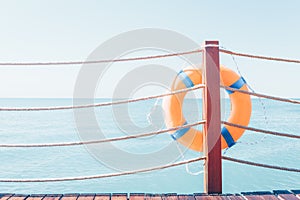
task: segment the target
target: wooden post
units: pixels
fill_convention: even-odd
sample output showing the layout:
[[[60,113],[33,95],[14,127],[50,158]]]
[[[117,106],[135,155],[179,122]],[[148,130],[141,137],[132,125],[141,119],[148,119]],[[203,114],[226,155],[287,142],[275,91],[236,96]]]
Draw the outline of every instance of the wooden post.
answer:
[[[203,49],[203,79],[206,86],[203,92],[204,101],[203,102],[203,117],[207,122],[205,123],[203,132],[204,140],[203,148],[206,159],[204,174],[204,192],[209,194],[216,193],[222,193],[222,171],[221,148],[221,141],[220,137],[221,133],[221,123],[220,100],[220,79],[219,50],[219,41],[205,41]]]

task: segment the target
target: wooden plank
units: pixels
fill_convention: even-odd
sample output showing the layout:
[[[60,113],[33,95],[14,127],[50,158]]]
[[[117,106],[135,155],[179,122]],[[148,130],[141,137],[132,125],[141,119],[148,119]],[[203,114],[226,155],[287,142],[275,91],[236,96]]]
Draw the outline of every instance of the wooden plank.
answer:
[[[279,199],[284,200],[299,200],[299,198],[298,198],[293,194],[279,194],[278,197]]]
[[[275,195],[271,194],[267,195],[261,195],[261,197],[265,200],[278,200],[278,199]]]
[[[250,200],[261,200],[270,199],[270,200],[274,199],[278,199],[274,194],[268,191],[259,191],[257,192],[242,192],[242,195],[243,193],[245,199]]]
[[[206,195],[196,194],[194,195],[195,199],[196,200],[212,200]]]
[[[111,200],[127,200],[127,193],[113,193],[111,197]]]
[[[7,200],[12,196],[14,195],[12,194],[1,194],[1,196],[0,200]]]
[[[168,193],[170,194],[166,194],[162,195],[162,199],[165,200],[178,200],[178,197],[176,193]]]
[[[80,195],[76,193],[73,194],[66,194],[62,196],[60,200],[77,200],[78,196]]]
[[[60,194],[48,194],[42,199],[45,200],[58,200],[64,195]]]
[[[271,194],[262,195],[258,194],[255,194],[251,195],[244,195],[244,198],[248,200],[278,200],[278,199],[275,195]]]
[[[207,196],[195,196],[195,199],[198,200],[221,200],[222,198],[217,197],[219,196],[213,196],[215,197],[211,196],[205,195]]]
[[[220,195],[219,198],[220,196],[221,200],[230,200],[230,199],[229,195]]]
[[[79,200],[94,200],[95,194],[80,194],[78,198],[76,199]]]
[[[244,200],[244,198],[242,196],[238,195],[230,195],[228,196],[227,196],[229,200]]]
[[[263,200],[263,198],[261,196],[257,195],[244,195],[244,198],[247,200]]]
[[[41,200],[47,195],[45,194],[33,194],[35,195],[31,195],[27,198],[25,199],[28,200]]]
[[[27,195],[22,195],[16,194],[12,196],[8,199],[11,200],[23,200],[27,198],[29,196]]]
[[[244,200],[244,198],[242,196],[233,194],[223,194],[219,196],[219,198],[220,196],[222,200]]]
[[[143,193],[131,193],[129,196],[129,200],[144,200],[145,196],[145,194]]]
[[[195,195],[195,199],[198,200],[212,200],[207,196],[200,196],[202,197],[198,196],[196,197]]]
[[[203,60],[204,64],[204,69],[203,78],[205,85],[204,92],[203,90],[204,98],[204,102],[203,117],[206,121],[203,128],[204,136],[203,150],[206,157],[204,179],[204,192],[210,194],[218,193],[221,194],[222,192],[222,172],[221,149],[221,123],[220,100],[220,73],[219,56],[219,52],[218,41],[205,41],[204,44]]]
[[[145,200],[162,200],[162,196],[158,194],[146,194],[145,196]]]
[[[94,198],[94,200],[110,200],[111,196],[110,194],[96,194]]]
[[[222,200],[222,197],[220,196],[214,195],[210,195],[204,194],[202,195],[195,195],[195,199],[198,200]]]
[[[187,195],[179,194],[178,197],[179,200],[195,200],[195,199],[194,195]]]
[[[296,197],[300,199],[300,190],[291,190],[291,192],[293,192],[296,196]]]
[[[281,200],[299,200],[293,193],[287,190],[274,190],[273,193]]]

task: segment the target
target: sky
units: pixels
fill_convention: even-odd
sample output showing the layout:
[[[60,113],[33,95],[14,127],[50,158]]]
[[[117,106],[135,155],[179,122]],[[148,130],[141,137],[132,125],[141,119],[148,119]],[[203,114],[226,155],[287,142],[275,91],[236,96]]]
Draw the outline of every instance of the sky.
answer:
[[[300,16],[300,1],[294,0],[287,1],[255,0],[247,1],[229,0],[225,1],[209,0],[168,1],[158,0],[147,1],[135,0],[120,1],[114,0],[28,0],[24,1],[12,0],[0,0],[0,7],[0,62],[71,61],[84,60],[100,45],[112,37],[124,32],[144,28],[155,28],[172,30],[189,37],[200,45],[205,40],[219,40],[221,46],[234,51],[262,55],[278,57],[300,59],[300,28],[299,24]],[[81,66],[39,67],[22,67],[0,66],[0,98],[67,98],[73,96],[74,86]],[[249,59],[236,57],[237,63],[242,74],[250,85],[258,92],[284,97],[300,98],[300,90],[296,87],[300,86],[300,65]],[[222,55],[220,63],[235,69],[235,65],[230,56]],[[101,97],[109,97],[113,88],[112,87],[101,87]],[[117,67],[121,67],[126,71],[131,69],[125,63],[124,66],[116,65],[114,73],[119,74]],[[177,70],[182,63],[173,59],[172,64]],[[139,95],[148,95],[147,90],[143,92],[139,91]],[[121,74],[114,76],[121,78]],[[113,82],[119,82],[115,78]]]

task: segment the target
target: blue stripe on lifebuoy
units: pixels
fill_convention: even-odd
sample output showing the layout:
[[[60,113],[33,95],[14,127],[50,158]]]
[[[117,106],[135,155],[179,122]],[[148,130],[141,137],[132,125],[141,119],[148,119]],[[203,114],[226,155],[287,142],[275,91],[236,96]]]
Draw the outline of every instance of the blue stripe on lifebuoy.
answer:
[[[226,142],[228,146],[229,147],[233,146],[235,143],[235,142],[230,133],[227,129],[226,127],[223,127],[221,131],[221,133]]]
[[[183,128],[176,131],[172,134],[171,133],[171,137],[175,140],[177,140],[187,133],[190,129],[190,127],[186,127],[188,128]],[[185,125],[188,123],[186,122],[183,124]]]
[[[243,77],[239,77],[241,78],[237,80],[237,81],[228,87],[235,89],[240,89],[245,83],[246,85],[246,82]],[[234,91],[228,90],[226,90],[228,94],[230,94],[234,93]]]
[[[185,84],[186,88],[189,88],[194,86],[194,84],[187,74],[182,70],[178,73],[178,75],[184,84]]]

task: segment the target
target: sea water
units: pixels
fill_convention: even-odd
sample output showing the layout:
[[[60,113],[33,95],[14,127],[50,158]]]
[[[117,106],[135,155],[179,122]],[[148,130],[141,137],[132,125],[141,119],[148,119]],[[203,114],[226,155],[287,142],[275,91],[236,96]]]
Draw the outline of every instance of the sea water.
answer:
[[[107,178],[77,181],[34,183],[0,183],[0,193],[113,193],[117,192],[170,193],[198,193],[203,192],[203,172],[196,175],[190,172],[201,172],[203,168],[203,160],[189,165],[187,170],[185,165],[145,173]],[[37,179],[87,176],[111,173],[122,172],[122,166],[114,166],[94,156],[92,152],[85,146],[69,146],[67,147],[28,148],[0,148],[0,179]],[[55,111],[41,111],[21,112],[1,111],[0,116],[0,144],[59,143],[77,141],[81,141],[83,133],[79,132],[75,114],[73,110],[59,110]],[[246,131],[238,143],[231,148],[223,152],[226,156],[260,163],[293,168],[300,168],[300,140],[281,137]],[[243,191],[250,191],[282,189],[300,189],[300,174],[295,172],[288,172],[245,165],[227,161],[223,161],[223,193],[239,193]],[[151,122],[147,117],[153,110],[156,100],[149,100],[144,102],[139,102],[128,105],[126,115],[119,114],[116,106],[109,106],[92,109],[101,130],[106,138],[110,138],[131,135],[130,130],[136,134],[142,133]],[[250,126],[260,128],[299,135],[300,125],[300,106],[298,105],[266,100],[252,99],[253,106]],[[164,159],[168,156],[178,155],[179,149],[171,151],[167,156],[158,153],[170,144],[175,143],[167,133],[156,136],[113,142],[113,147],[119,151],[109,152],[99,145],[97,151],[105,151],[112,161],[128,164],[122,154],[115,152],[125,152],[129,155],[140,155],[132,169],[136,169],[144,163],[150,162],[148,155],[155,154],[157,160]],[[0,107],[39,107],[73,105],[72,99],[0,99]],[[185,101],[184,113],[189,123],[201,120],[201,99],[189,99]],[[202,156],[202,154],[191,150],[185,150],[174,162]],[[225,121],[230,113],[230,101],[227,99],[222,101],[222,117]],[[156,124],[157,130],[164,129],[160,111],[150,117]],[[130,120],[134,126],[125,128],[119,125],[126,124]],[[110,101],[110,99],[95,99],[95,103]],[[195,109],[195,101],[199,109]],[[86,130],[90,128],[87,122]],[[158,102],[158,108],[162,102]],[[201,129],[201,125],[196,128]]]

